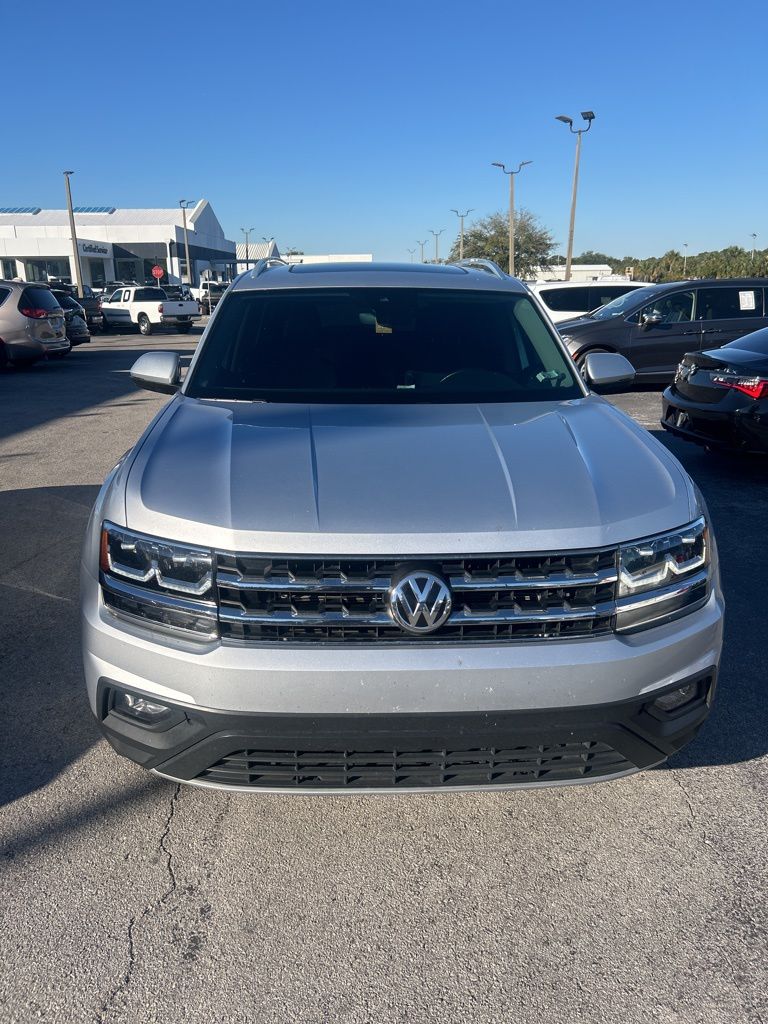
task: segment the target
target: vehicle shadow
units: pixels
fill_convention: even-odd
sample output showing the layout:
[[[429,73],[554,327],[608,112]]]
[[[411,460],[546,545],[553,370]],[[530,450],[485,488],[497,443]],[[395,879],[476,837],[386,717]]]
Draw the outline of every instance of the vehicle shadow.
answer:
[[[158,350],[177,352],[182,358],[182,366],[187,365],[200,335],[191,336],[183,341],[178,335],[148,339],[139,337],[115,339],[113,347],[108,336],[94,336],[94,347],[86,345],[77,348],[63,361],[42,360],[27,368],[9,370],[0,374],[0,439],[33,429],[49,421],[88,414],[85,410],[111,403],[137,390],[128,373],[131,367],[143,352]],[[154,398],[138,396],[131,401],[155,401]]]
[[[67,486],[0,491],[0,520],[6,528],[0,531],[0,595],[3,611],[3,632],[0,641],[0,695],[3,711],[0,733],[0,806],[47,784],[100,738],[87,704],[81,663],[78,604],[78,569],[83,536],[89,512],[98,492],[98,486]]]
[[[708,453],[705,449],[677,439],[662,429],[651,431],[679,460],[700,488],[708,505],[718,546],[722,581],[726,601],[725,638],[717,695],[711,715],[698,738],[672,760],[673,767],[689,767],[746,761],[768,754],[768,703],[765,698],[765,607],[763,599],[766,533],[765,525],[768,520],[768,457]]]

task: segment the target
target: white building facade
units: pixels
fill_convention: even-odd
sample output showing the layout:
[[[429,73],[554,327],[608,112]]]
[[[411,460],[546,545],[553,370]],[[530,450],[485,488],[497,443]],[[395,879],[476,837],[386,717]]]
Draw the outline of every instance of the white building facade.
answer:
[[[208,201],[203,199],[186,211],[191,273],[186,264],[182,209],[178,208],[139,209],[98,207],[75,207],[75,226],[83,284],[97,288],[114,280],[155,283],[151,268],[158,265],[165,272],[159,283],[199,282],[201,275],[228,279],[235,273],[235,243],[225,238],[223,230]],[[75,281],[74,253],[67,210],[29,208],[0,208],[0,268],[4,279],[20,278],[31,281],[46,281],[54,278]]]

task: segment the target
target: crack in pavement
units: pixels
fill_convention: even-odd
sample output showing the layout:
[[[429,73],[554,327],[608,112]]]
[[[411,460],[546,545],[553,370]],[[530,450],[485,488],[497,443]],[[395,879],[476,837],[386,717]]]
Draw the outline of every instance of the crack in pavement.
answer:
[[[130,986],[136,962],[135,949],[135,929],[148,915],[164,906],[177,890],[177,880],[173,864],[173,854],[166,844],[170,833],[178,799],[180,795],[181,785],[177,784],[173,793],[164,829],[159,841],[159,848],[166,858],[166,868],[171,884],[160,897],[152,903],[145,906],[139,915],[132,915],[128,923],[127,936],[127,946],[128,962],[123,976],[104,1001],[95,1019],[96,1024],[104,1024],[108,1015],[120,997],[125,994]]]

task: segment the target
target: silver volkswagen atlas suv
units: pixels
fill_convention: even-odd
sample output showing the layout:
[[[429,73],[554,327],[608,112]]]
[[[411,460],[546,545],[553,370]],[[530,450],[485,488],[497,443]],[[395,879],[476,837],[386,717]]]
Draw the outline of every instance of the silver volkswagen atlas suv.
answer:
[[[472,265],[287,265],[265,260],[236,280],[215,310],[183,380],[178,353],[143,354],[130,372],[141,387],[174,395],[109,475],[92,511],[82,561],[83,658],[91,708],[114,750],[169,780],[236,790],[304,791],[493,789],[610,780],[662,762],[696,734],[712,704],[721,649],[723,610],[715,544],[700,494],[683,469],[658,441],[596,393],[632,380],[632,366],[618,354],[590,355],[583,382],[550,321],[525,286],[495,268]]]

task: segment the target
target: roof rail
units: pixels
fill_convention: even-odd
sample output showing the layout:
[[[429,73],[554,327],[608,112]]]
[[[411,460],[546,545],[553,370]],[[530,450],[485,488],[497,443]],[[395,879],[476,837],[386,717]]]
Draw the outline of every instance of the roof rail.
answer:
[[[289,266],[290,264],[281,258],[277,257],[270,257],[261,259],[256,262],[252,271],[253,276],[257,277],[269,269],[275,266]]]
[[[509,276],[496,263],[490,260],[479,258],[467,258],[455,261],[455,265],[467,268],[480,270],[500,278],[505,279]]]

